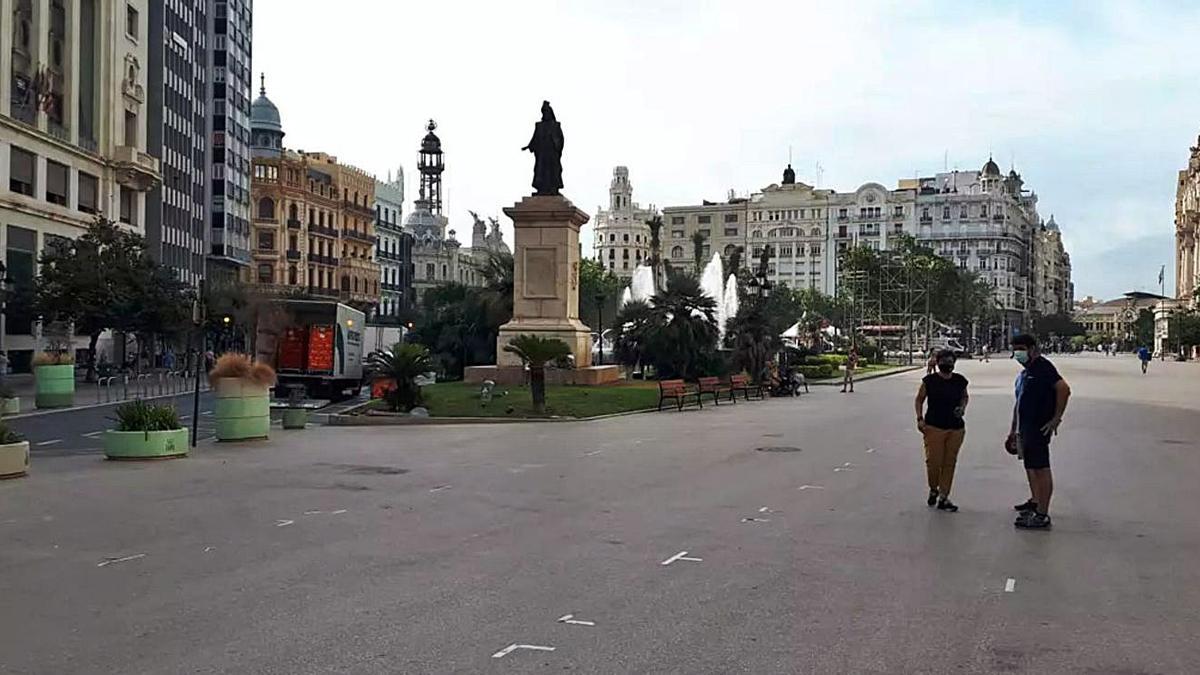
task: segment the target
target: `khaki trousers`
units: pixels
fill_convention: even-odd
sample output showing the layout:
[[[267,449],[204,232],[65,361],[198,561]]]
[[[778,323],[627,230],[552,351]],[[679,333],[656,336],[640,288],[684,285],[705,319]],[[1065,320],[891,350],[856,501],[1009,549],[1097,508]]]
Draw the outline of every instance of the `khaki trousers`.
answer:
[[[952,486],[957,458],[965,437],[965,429],[949,430],[926,425],[924,433],[924,444],[929,490],[936,489],[942,497],[948,496]]]

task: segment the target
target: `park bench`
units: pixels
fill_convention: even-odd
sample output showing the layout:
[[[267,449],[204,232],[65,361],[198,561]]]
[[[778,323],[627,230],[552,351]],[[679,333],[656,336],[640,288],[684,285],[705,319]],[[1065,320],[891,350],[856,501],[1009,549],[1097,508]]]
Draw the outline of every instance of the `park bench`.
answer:
[[[765,385],[752,383],[748,375],[740,374],[730,376],[728,385],[731,401],[736,401],[736,393],[739,391],[743,392],[746,401],[751,400],[751,393],[753,392],[756,398],[760,399],[764,398],[764,393]]]
[[[719,378],[715,377],[702,377],[698,379],[698,395],[701,397],[708,395],[712,395],[715,405],[719,405],[720,396],[722,391],[729,390],[728,384],[721,382]],[[732,398],[732,392],[730,389],[730,394]]]
[[[680,379],[673,380],[661,380],[659,384],[660,398],[658,404],[658,410],[661,411],[664,401],[668,399],[675,399],[678,411],[682,409],[688,398],[694,397],[697,404],[702,408],[702,404],[699,391],[686,383]]]

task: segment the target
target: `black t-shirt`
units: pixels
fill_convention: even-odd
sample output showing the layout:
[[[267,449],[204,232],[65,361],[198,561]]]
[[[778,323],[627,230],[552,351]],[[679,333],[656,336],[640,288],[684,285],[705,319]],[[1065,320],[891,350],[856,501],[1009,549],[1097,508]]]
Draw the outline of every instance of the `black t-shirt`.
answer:
[[[960,406],[968,386],[968,380],[960,374],[954,373],[948,378],[943,378],[938,372],[924,376],[923,381],[927,397],[927,410],[924,417],[926,424],[942,429],[962,429],[965,425],[964,420],[955,413],[955,409]]]
[[[1062,378],[1053,364],[1044,357],[1040,356],[1025,368],[1021,375],[1020,392],[1018,398],[1018,424],[1020,432],[1024,437],[1042,436],[1040,429],[1054,417],[1057,396],[1055,386]]]

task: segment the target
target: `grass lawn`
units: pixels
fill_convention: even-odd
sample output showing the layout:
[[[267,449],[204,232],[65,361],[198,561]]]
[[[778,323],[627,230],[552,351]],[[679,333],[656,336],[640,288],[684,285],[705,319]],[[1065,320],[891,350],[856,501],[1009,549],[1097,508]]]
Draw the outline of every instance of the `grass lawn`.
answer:
[[[860,377],[864,375],[881,373],[882,372],[895,370],[901,368],[907,367],[906,365],[890,364],[870,364],[868,365],[860,365],[856,371],[856,377]],[[809,378],[811,382],[836,380],[837,381],[842,381],[844,374],[843,370],[836,370],[832,376],[828,378]]]
[[[655,407],[658,400],[657,382],[632,382],[601,386],[581,386],[547,385],[546,410],[548,416],[561,417],[586,417]],[[444,382],[422,387],[426,405],[433,417],[533,417],[531,394],[527,386],[496,386],[493,392],[493,399],[486,407],[481,405],[479,396],[480,386],[454,382]]]

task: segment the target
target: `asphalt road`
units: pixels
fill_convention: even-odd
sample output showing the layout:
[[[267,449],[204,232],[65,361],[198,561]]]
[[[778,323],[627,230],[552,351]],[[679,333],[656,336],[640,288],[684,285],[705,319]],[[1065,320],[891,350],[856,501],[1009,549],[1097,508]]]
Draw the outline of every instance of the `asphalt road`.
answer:
[[[1081,673],[1194,673],[1200,660],[1200,538],[1199,365],[1156,362],[1143,378],[1132,358],[1068,357],[1057,361],[1077,392],[1053,451],[1056,490],[1053,532],[1015,531],[1011,505],[1028,496],[1021,469],[1002,449],[1016,365],[1010,361],[963,364],[973,386],[967,437],[955,486],[956,515],[929,510],[912,408],[918,373],[865,382],[850,396],[825,387],[804,398],[569,423],[387,428],[322,428],[275,434],[268,443],[206,446],[187,460],[129,465],[98,462],[89,457],[37,457],[30,478],[0,485],[0,672],[10,673]],[[799,452],[760,452],[767,446],[800,448]]]

